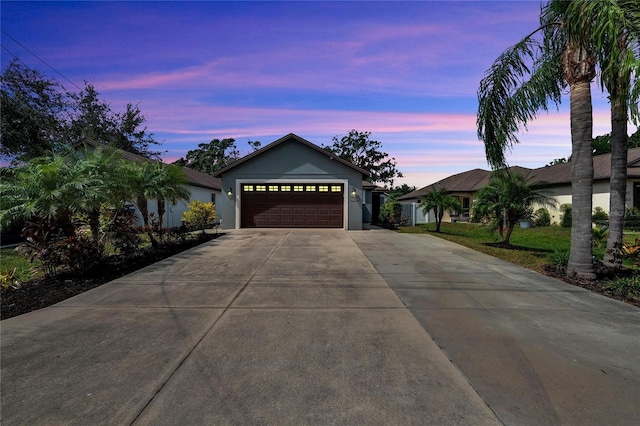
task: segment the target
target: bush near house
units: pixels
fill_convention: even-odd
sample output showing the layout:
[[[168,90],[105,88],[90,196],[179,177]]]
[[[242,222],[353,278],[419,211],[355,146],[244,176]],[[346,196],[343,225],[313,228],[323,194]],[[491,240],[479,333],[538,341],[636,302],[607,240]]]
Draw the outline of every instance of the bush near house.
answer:
[[[215,205],[211,202],[203,202],[199,200],[194,200],[189,203],[189,209],[182,214],[182,222],[186,225],[188,229],[195,230],[200,230],[212,228],[215,224],[216,218],[216,212]]]
[[[594,210],[592,216],[592,221],[594,224],[601,225],[607,225],[609,220],[609,216],[605,210],[601,207],[597,206]]]
[[[402,204],[398,201],[392,200],[388,200],[381,206],[379,216],[381,226],[386,227],[384,228],[394,229],[401,225],[402,221]]]
[[[630,231],[640,231],[640,209],[635,207],[632,207],[625,209],[624,224],[624,229]]]
[[[542,207],[536,210],[533,216],[534,220],[534,226],[539,227],[551,226],[551,216],[547,208]]]
[[[569,228],[572,226],[572,207],[571,203],[561,204],[560,209],[561,213],[560,224],[562,227]]]

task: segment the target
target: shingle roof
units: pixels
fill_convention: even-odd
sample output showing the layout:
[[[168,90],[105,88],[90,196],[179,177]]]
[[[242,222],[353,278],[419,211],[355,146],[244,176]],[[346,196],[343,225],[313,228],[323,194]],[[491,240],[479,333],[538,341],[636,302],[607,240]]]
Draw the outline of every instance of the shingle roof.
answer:
[[[474,192],[487,184],[491,172],[483,169],[475,169],[450,176],[438,182],[424,187],[403,196],[398,200],[407,200],[420,198],[432,189],[444,187],[450,192]],[[515,166],[509,169],[518,172],[535,183],[542,183],[546,186],[566,185],[571,183],[571,162],[533,169]],[[609,180],[611,172],[611,154],[601,154],[593,157],[594,169],[594,180]],[[640,178],[640,148],[633,148],[628,150],[627,174],[629,178]]]
[[[275,147],[289,140],[294,140],[307,146],[325,155],[331,159],[339,162],[361,173],[366,176],[370,176],[369,172],[356,166],[350,162],[343,159],[303,138],[292,133],[291,133],[247,155],[219,170],[215,172],[215,176],[219,176],[228,171]]]
[[[181,167],[190,183],[194,186],[221,191],[221,180],[212,176],[187,167]],[[150,159],[146,157],[127,151],[119,149],[123,159],[124,159],[138,163],[153,161],[160,161],[158,160]],[[97,142],[89,140],[84,140],[80,145],[84,144],[96,147],[104,145]]]

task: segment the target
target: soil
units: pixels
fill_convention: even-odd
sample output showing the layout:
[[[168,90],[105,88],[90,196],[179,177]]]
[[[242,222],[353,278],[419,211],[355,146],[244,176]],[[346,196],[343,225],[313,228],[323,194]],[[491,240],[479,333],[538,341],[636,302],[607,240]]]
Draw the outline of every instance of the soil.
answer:
[[[224,234],[199,234],[197,238],[187,240],[181,243],[174,243],[142,254],[132,258],[111,257],[87,271],[81,277],[76,274],[62,273],[49,278],[43,278],[21,283],[19,287],[3,291],[0,309],[0,319],[6,319],[49,306],[94,288],[139,269],[223,235]]]

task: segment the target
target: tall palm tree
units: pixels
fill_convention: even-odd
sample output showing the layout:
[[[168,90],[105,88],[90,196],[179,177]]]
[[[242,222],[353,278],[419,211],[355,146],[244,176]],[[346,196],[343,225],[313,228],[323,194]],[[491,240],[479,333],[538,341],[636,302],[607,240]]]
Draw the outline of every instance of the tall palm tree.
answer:
[[[540,111],[547,110],[550,103],[560,104],[563,87],[569,85],[572,146],[572,189],[573,221],[571,237],[571,250],[567,273],[595,279],[592,261],[592,239],[591,226],[593,166],[591,151],[593,122],[590,85],[596,74],[595,66],[600,52],[607,41],[607,32],[600,30],[610,25],[620,25],[634,32],[635,25],[626,21],[616,22],[617,11],[626,16],[632,12],[634,1],[592,0],[552,0],[542,8],[539,28],[500,55],[481,82],[479,90],[478,136],[484,142],[487,158],[492,167],[499,168],[506,166],[505,151],[518,142],[516,133],[534,119]],[[584,13],[588,7],[599,13]],[[537,37],[540,33],[543,37],[541,42]]]
[[[189,182],[181,167],[175,165],[163,166],[163,172],[159,177],[159,190],[156,195],[158,210],[159,227],[163,227],[163,220],[166,209],[166,202],[170,202],[174,205],[180,200],[188,200],[190,197],[190,191],[186,188]]]
[[[453,196],[444,188],[434,188],[425,194],[422,198],[419,206],[423,211],[426,216],[430,210],[434,210],[436,222],[436,232],[440,232],[441,225],[445,210],[451,213],[460,210],[460,202],[458,198]]]
[[[488,184],[476,192],[474,203],[474,215],[481,215],[493,218],[500,231],[500,235],[503,243],[509,244],[511,236],[516,224],[522,219],[526,219],[534,206],[541,206],[548,207],[555,206],[556,202],[550,195],[539,188],[539,184],[532,184],[531,180],[516,172],[511,172],[508,168],[494,172],[491,176]]]

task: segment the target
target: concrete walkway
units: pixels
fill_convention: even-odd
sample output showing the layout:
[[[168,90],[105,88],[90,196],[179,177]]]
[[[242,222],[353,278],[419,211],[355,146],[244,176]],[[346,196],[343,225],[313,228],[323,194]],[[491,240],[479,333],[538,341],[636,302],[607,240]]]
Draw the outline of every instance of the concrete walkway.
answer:
[[[46,309],[1,322],[1,421],[3,425],[37,424],[515,424],[634,424],[640,412],[640,311],[430,236],[402,235],[383,230],[348,232],[337,230],[240,230]]]

